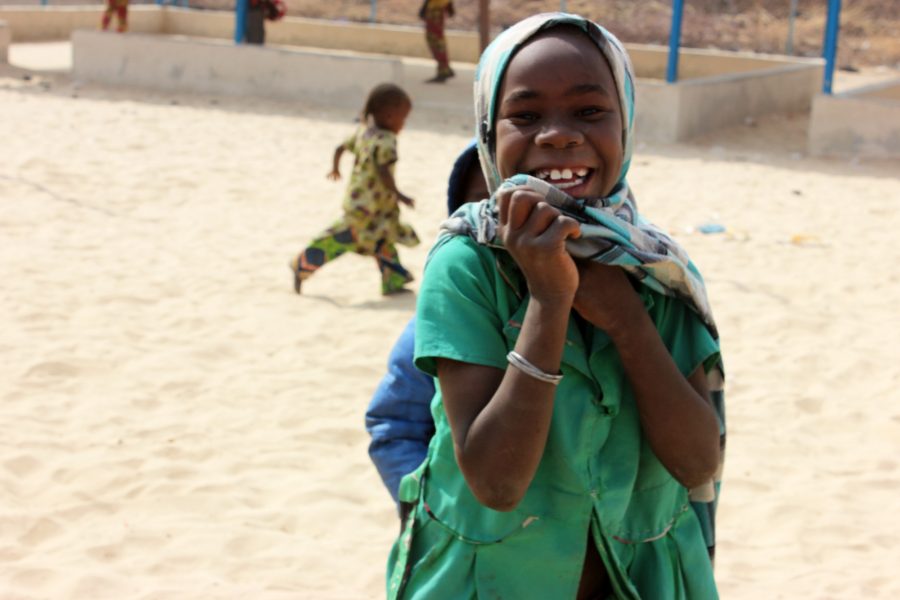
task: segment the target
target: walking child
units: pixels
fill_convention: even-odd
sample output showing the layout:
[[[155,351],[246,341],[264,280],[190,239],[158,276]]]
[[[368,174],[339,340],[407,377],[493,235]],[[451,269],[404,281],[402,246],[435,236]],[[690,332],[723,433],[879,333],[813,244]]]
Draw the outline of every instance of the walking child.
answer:
[[[415,201],[397,189],[394,178],[394,166],[398,159],[396,137],[402,129],[412,107],[411,100],[404,90],[393,84],[380,84],[371,91],[366,101],[357,130],[335,149],[330,179],[340,180],[339,161],[345,150],[354,155],[354,164],[343,202],[344,215],[310,243],[290,264],[294,277],[294,289],[299,295],[302,283],[326,263],[349,251],[374,258],[381,274],[382,294],[388,295],[406,291],[404,285],[414,278],[400,263],[396,245],[415,246],[420,241],[412,227],[401,222],[399,202],[413,208]]]
[[[533,16],[505,30],[481,56],[475,84],[479,155],[492,198],[464,206],[445,224],[429,258],[417,301],[415,365],[439,380],[432,411],[436,429],[423,464],[400,482],[399,501],[413,505],[388,562],[388,598],[513,598],[703,600],[718,598],[706,538],[692,500],[716,504],[724,428],[718,338],[701,277],[682,248],[638,213],[626,180],[631,158],[634,81],[629,60],[620,42],[602,27],[575,15],[557,13]]]

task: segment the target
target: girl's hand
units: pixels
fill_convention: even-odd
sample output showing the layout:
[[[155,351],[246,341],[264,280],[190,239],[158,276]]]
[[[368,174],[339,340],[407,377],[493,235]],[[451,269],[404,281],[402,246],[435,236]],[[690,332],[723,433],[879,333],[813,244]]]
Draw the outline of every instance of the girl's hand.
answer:
[[[338,169],[333,169],[331,172],[326,175],[327,178],[334,181],[340,180],[341,176],[341,175]]]
[[[398,201],[412,208],[416,207],[415,206],[415,201],[411,198],[402,193],[397,192],[397,197]]]
[[[572,306],[582,317],[614,338],[619,332],[627,329],[637,311],[644,311],[640,297],[634,289],[624,269],[588,260],[578,261],[579,283]]]
[[[501,240],[524,274],[533,297],[543,300],[559,300],[570,305],[579,283],[579,274],[573,259],[565,248],[566,239],[580,237],[580,229],[577,222],[546,202],[541,195],[525,186],[502,190],[497,197],[500,224],[499,233]]]

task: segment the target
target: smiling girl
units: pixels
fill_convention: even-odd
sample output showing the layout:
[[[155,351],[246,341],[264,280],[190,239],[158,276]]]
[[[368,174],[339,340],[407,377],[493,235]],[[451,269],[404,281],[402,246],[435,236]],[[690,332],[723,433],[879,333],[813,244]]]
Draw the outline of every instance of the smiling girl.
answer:
[[[625,179],[630,164],[634,82],[629,61],[619,41],[594,23],[573,15],[535,15],[503,32],[483,54],[476,76],[476,111],[479,122],[479,155],[493,198],[456,212],[431,252],[417,304],[416,365],[440,380],[432,410],[437,429],[424,464],[402,481],[399,499],[416,504],[389,562],[388,597],[419,598],[636,598],[700,600],[717,597],[708,548],[688,491],[709,490],[720,463],[720,419],[709,392],[708,375],[718,370],[719,346],[700,276],[680,247],[638,215]]]

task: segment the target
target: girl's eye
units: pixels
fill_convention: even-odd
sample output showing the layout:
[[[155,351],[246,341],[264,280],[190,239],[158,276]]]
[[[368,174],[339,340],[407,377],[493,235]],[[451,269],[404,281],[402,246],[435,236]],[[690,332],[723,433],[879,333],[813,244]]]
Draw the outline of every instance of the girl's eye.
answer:
[[[532,112],[520,112],[512,114],[507,117],[512,123],[517,124],[526,124],[531,123],[539,119],[539,114]]]
[[[606,111],[600,107],[593,106],[595,107],[587,107],[582,109],[578,111],[578,115],[582,117],[592,117],[600,115]]]

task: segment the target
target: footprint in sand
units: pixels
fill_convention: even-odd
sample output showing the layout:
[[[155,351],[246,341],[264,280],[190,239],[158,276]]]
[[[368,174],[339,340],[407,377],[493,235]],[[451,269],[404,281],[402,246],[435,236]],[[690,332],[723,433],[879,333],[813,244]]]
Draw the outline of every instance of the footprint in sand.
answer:
[[[42,467],[42,463],[33,457],[28,455],[21,455],[5,461],[3,464],[4,468],[17,477],[22,478],[26,477]]]
[[[22,545],[30,547],[39,545],[63,533],[63,528],[59,526],[56,522],[50,519],[39,519],[19,540]]]

